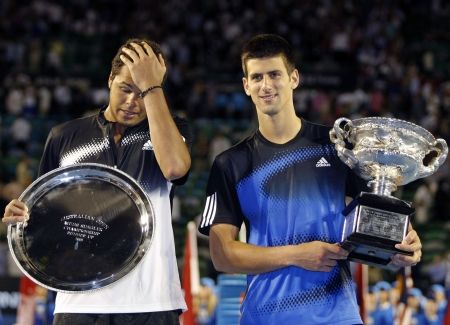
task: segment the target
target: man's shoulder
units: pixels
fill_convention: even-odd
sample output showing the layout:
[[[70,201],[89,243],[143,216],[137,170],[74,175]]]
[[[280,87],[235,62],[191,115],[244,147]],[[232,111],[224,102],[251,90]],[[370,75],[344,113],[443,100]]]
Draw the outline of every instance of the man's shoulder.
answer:
[[[306,137],[314,141],[324,142],[329,143],[327,142],[331,142],[329,134],[331,127],[323,124],[316,123],[302,119],[302,136]]]
[[[251,134],[221,153],[215,158],[218,163],[227,163],[232,161],[237,162],[243,157],[250,153],[253,147],[255,140],[255,133]]]
[[[331,126],[314,122],[307,120],[302,119],[302,122],[306,129],[310,131],[310,132],[314,132],[320,134],[327,134],[328,136],[330,129],[331,131]]]
[[[92,114],[77,118],[64,122],[57,125],[52,128],[52,132],[53,136],[59,136],[76,131],[83,130],[85,133],[91,125],[97,121],[97,114]]]

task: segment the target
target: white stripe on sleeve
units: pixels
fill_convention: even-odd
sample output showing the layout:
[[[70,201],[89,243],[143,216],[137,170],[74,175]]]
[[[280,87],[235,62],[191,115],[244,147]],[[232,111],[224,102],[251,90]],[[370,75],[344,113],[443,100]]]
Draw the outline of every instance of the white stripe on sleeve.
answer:
[[[209,217],[210,219],[208,223],[206,224],[211,225],[212,225],[214,219],[215,219],[217,207],[217,195],[218,194],[214,193],[213,198],[213,202],[212,213],[210,213]]]
[[[213,194],[207,197],[202,217],[202,222],[200,226],[202,228],[211,224],[209,223],[214,219],[216,210],[216,193]]]

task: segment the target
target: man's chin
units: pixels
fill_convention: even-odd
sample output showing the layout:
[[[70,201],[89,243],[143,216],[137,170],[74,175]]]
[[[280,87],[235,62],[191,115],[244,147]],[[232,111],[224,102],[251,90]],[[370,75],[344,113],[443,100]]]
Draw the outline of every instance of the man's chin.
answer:
[[[125,127],[132,127],[140,123],[143,120],[135,119],[120,119],[116,122],[119,124]]]
[[[125,126],[133,126],[138,124],[144,120],[145,118],[145,116],[143,117],[137,114],[136,114],[132,116],[125,116],[121,115],[117,116],[117,122]]]
[[[278,112],[277,108],[274,106],[264,105],[266,106],[259,107],[259,111],[264,114],[269,116],[276,115]]]

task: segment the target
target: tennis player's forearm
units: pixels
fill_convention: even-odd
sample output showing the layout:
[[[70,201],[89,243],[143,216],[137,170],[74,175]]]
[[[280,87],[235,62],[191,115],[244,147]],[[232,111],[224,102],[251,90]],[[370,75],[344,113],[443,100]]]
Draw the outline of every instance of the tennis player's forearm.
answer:
[[[291,257],[293,252],[294,246],[262,247],[244,243],[237,241],[233,241],[223,245],[212,245],[211,250],[212,260],[216,269],[221,272],[232,273],[258,274],[272,271],[291,265]]]
[[[155,156],[162,171],[166,179],[171,180],[183,177],[189,170],[191,163],[189,152],[187,146],[178,130],[167,105],[162,89],[157,89],[149,94],[143,99],[146,106],[147,118],[149,123],[151,138],[154,149]]]

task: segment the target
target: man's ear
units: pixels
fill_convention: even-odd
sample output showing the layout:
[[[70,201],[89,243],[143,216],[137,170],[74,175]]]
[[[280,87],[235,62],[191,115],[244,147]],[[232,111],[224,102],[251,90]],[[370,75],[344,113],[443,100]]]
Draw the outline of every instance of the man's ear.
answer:
[[[110,90],[114,77],[112,75],[112,73],[110,73],[108,80],[108,87]]]
[[[250,93],[247,79],[244,77],[242,78],[243,86],[244,90],[247,96],[250,96]]]
[[[296,89],[299,85],[300,83],[300,79],[301,77],[299,71],[296,69],[295,68],[291,74],[291,87],[292,89]]]

